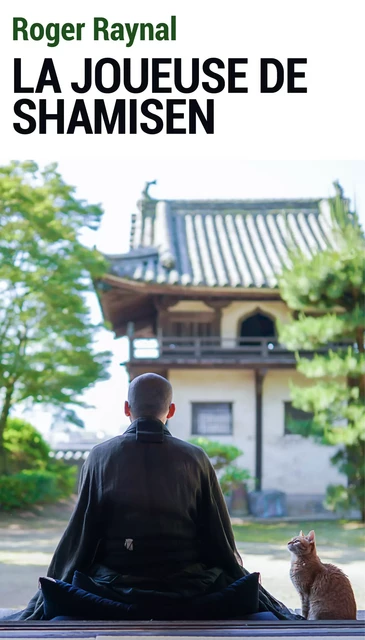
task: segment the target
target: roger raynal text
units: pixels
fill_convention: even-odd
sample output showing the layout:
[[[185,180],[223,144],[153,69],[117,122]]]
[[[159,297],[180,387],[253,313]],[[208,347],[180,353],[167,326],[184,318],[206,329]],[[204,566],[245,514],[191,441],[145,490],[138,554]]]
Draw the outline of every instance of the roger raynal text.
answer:
[[[172,41],[176,40],[176,16],[171,16],[168,22],[161,22],[154,24],[149,22],[135,23],[128,23],[112,22],[103,17],[94,17],[92,27],[94,40],[113,41],[123,41],[126,47],[131,47],[137,39],[141,40]],[[13,41],[46,41],[48,47],[57,47],[62,41],[82,40],[84,31],[87,27],[85,23],[29,23],[25,17],[13,17]]]

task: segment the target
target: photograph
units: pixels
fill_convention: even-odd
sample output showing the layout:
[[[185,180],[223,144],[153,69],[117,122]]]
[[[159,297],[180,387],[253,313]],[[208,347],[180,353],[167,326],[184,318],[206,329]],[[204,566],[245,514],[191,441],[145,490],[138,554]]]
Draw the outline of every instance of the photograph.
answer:
[[[109,168],[86,159],[82,166],[71,158],[52,165],[14,162],[1,166],[2,233],[1,242],[3,392],[1,414],[2,567],[13,569],[0,588],[5,608],[25,608],[39,576],[46,571],[56,540],[64,533],[51,565],[55,577],[73,584],[82,566],[91,562],[100,535],[101,547],[89,570],[99,595],[117,595],[118,578],[108,568],[124,566],[125,551],[114,548],[119,516],[131,543],[142,547],[144,573],[138,567],[138,584],[151,587],[151,573],[164,562],[159,593],[167,579],[165,571],[173,572],[175,589],[183,590],[185,598],[202,591],[192,504],[201,483],[188,461],[192,455],[200,474],[209,473],[213,464],[218,480],[217,495],[199,496],[208,521],[201,523],[205,559],[208,550],[224,566],[229,553],[232,572],[243,571],[234,556],[241,554],[249,572],[259,567],[268,589],[295,611],[301,592],[289,569],[289,554],[282,541],[291,538],[292,570],[314,544],[315,530],[322,559],[340,563],[331,570],[341,589],[349,589],[346,615],[365,602],[363,546],[364,519],[362,462],[363,458],[362,344],[365,195],[363,162],[241,162],[193,161],[185,163],[115,161]],[[178,569],[186,554],[200,588],[191,586],[184,567],[179,588]],[[154,439],[172,437],[176,447],[154,457]],[[106,464],[101,491],[92,466]],[[138,459],[138,439],[146,438],[148,458]],[[40,618],[38,601],[26,608],[26,617]],[[100,508],[108,525],[104,534],[96,532]],[[160,538],[167,545],[149,555],[147,547]],[[214,570],[208,590],[224,579]],[[217,539],[205,528],[214,516]],[[118,490],[119,498],[108,505],[108,495]],[[75,506],[76,486],[85,488]],[[173,507],[173,519],[169,525],[168,509]],[[305,531],[303,538],[297,536],[298,526]],[[143,509],[151,514],[150,526]],[[227,542],[220,550],[222,534]],[[275,602],[265,605],[275,611]]]

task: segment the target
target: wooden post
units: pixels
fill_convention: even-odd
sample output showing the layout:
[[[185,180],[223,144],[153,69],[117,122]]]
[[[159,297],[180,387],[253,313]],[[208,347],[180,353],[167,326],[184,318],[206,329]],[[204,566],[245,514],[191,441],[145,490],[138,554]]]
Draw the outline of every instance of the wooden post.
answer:
[[[200,338],[195,338],[194,341],[194,354],[196,359],[199,360],[200,360],[201,355],[200,348]]]
[[[129,360],[134,360],[134,323],[132,322],[128,322],[127,327],[127,335],[129,342]]]
[[[263,382],[266,371],[265,369],[255,369],[255,393],[256,415],[256,463],[255,467],[256,485],[255,487],[257,491],[260,491],[262,487],[262,464],[263,442],[262,413],[262,400]]]
[[[261,357],[263,358],[267,358],[268,356],[268,345],[269,339],[267,338],[261,338]]]
[[[164,348],[163,350],[164,344],[164,342],[163,337],[164,339],[162,328],[159,326],[158,325],[157,332],[157,344],[158,354],[158,358],[162,358],[164,354],[163,355]]]

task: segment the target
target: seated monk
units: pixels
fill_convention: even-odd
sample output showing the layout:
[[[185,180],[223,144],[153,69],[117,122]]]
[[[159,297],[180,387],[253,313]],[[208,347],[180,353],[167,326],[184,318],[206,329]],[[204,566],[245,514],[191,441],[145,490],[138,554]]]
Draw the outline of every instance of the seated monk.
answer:
[[[81,474],[78,500],[69,523],[55,552],[47,576],[71,584],[76,574],[82,582],[82,587],[92,593],[120,602],[132,602],[146,594],[151,598],[164,595],[164,601],[184,599],[191,601],[204,595],[219,592],[248,574],[237,551],[226,505],[214,470],[208,457],[202,449],[172,436],[165,424],[175,413],[171,384],[163,377],[150,373],[135,378],[130,385],[124,412],[132,421],[126,432],[94,447],[84,465]],[[270,612],[278,619],[300,619],[259,585],[259,612]],[[44,619],[43,595],[40,590],[25,610],[12,619]]]

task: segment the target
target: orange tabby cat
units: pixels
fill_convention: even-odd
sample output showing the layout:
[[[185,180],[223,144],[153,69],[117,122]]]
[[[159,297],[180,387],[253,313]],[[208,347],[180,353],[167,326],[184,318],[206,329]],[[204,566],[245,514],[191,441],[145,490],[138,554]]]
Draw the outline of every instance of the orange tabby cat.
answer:
[[[288,549],[291,554],[291,560],[290,577],[301,598],[303,617],[310,620],[325,619],[323,620],[356,619],[357,608],[352,588],[349,579],[336,565],[322,563],[316,552],[315,535],[313,530],[305,537],[302,531],[288,543]]]

